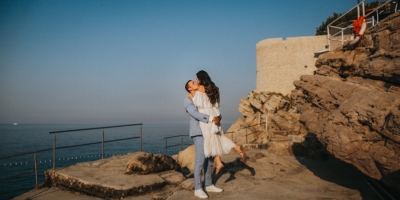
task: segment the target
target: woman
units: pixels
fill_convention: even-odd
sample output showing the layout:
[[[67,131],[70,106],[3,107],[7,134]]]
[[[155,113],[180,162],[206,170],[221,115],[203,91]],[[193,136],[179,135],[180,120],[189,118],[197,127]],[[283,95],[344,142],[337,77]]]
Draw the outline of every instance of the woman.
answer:
[[[215,156],[216,165],[216,175],[224,166],[221,160],[220,155],[224,154],[228,154],[233,147],[237,152],[239,152],[242,162],[246,162],[246,155],[243,147],[235,144],[228,138],[224,134],[222,129],[220,125],[216,125],[213,123],[208,123],[200,122],[200,127],[202,131],[204,140],[204,149],[206,157]],[[209,76],[206,71],[200,70],[196,75],[196,81],[199,85],[198,90],[193,97],[190,93],[189,96],[193,101],[194,105],[198,107],[198,111],[201,113],[206,114],[213,116],[220,116],[219,105],[220,101],[219,92],[219,88],[214,84]]]

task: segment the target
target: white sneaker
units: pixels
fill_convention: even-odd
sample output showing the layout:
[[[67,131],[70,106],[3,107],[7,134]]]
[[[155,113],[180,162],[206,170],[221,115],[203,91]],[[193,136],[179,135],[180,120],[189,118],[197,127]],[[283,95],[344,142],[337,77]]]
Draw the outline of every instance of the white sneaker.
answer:
[[[209,185],[211,186],[206,186],[205,190],[208,192],[221,192],[224,190],[213,185]]]
[[[208,195],[202,190],[204,189],[197,189],[199,190],[195,190],[194,194],[196,195],[194,196],[204,199],[208,198]]]

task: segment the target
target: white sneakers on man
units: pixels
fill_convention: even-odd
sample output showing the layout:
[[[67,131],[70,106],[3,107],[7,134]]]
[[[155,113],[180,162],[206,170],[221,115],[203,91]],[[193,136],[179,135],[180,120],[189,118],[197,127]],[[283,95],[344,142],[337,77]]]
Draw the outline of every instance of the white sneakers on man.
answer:
[[[213,185],[209,185],[211,186],[206,186],[205,189],[207,192],[221,192],[224,190]]]
[[[204,189],[197,189],[199,190],[195,190],[194,194],[196,195],[194,196],[204,199],[208,198],[208,195],[202,190]]]

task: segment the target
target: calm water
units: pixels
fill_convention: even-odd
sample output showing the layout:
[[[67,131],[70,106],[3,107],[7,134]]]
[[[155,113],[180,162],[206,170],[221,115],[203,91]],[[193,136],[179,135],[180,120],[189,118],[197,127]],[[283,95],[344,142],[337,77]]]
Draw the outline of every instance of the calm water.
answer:
[[[113,126],[109,124],[97,125],[28,125],[21,124],[17,125],[0,125],[0,158],[45,149],[49,149],[53,147],[53,136],[49,132],[56,131],[98,127]],[[9,199],[22,194],[34,188],[35,184],[35,177],[33,172],[19,177],[7,178],[24,172],[28,172],[34,169],[33,160],[33,154],[13,158],[0,160],[0,199]],[[144,124],[142,128],[143,142],[143,151],[153,153],[165,153],[165,137],[179,135],[187,135],[183,138],[184,148],[194,143],[188,136],[189,123],[169,124]],[[61,149],[57,150],[56,157],[56,166],[59,167],[72,165],[78,162],[90,161],[101,159],[101,144],[95,144],[93,145]],[[58,133],[56,136],[56,143],[57,147],[97,142],[101,141],[102,137],[102,130],[91,130],[89,131],[84,131],[65,133]],[[104,144],[105,157],[110,157],[114,154],[124,154],[139,151],[140,147],[140,139],[127,140],[107,143]],[[109,129],[105,129],[105,140],[111,140],[129,137],[140,136],[140,126],[134,126],[132,127],[126,127]],[[52,168],[53,151],[47,151],[45,152],[37,153],[37,160],[39,171],[39,183],[43,182],[44,178],[43,171]],[[181,138],[176,138],[168,139],[168,145],[180,144]],[[173,155],[178,153],[180,146],[169,148],[168,154]],[[225,131],[232,124],[222,124]]]

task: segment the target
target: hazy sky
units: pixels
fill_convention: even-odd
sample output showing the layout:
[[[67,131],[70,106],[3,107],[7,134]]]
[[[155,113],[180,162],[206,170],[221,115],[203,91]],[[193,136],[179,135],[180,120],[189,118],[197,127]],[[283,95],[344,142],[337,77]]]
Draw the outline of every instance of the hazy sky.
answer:
[[[188,122],[188,117],[183,107],[183,99],[186,94],[184,85],[188,79],[195,79],[195,74],[200,70],[206,70],[220,89],[221,97],[221,110],[224,122],[233,122],[242,115],[238,112],[239,101],[255,88],[256,68],[256,60],[255,47],[257,42],[265,39],[315,35],[315,30],[332,12],[342,13],[356,5],[357,0],[304,0],[278,1],[224,0],[179,1],[159,0],[102,1],[82,0],[0,0],[0,123],[38,123],[42,124],[61,123],[112,123],[116,124],[166,122]]]

